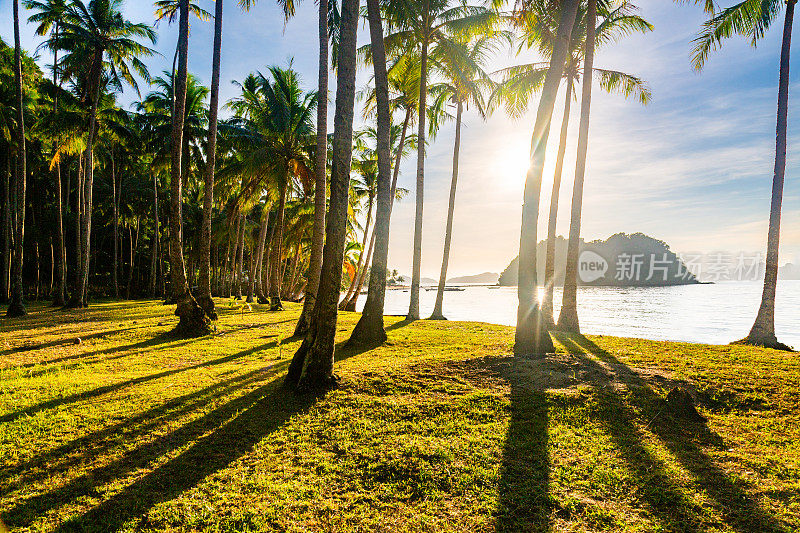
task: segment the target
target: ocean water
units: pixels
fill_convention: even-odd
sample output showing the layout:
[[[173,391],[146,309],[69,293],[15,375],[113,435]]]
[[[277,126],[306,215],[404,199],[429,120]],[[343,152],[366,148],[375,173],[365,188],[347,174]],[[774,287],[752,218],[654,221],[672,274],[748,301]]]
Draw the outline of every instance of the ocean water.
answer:
[[[760,300],[762,285],[760,281],[737,281],[703,285],[648,288],[582,287],[578,289],[579,318],[584,333],[718,344],[725,344],[746,336],[754,320]],[[449,320],[478,321],[513,326],[516,320],[517,302],[516,287],[491,288],[466,285],[464,292],[446,292],[444,296],[444,314]],[[778,286],[775,317],[777,337],[782,342],[800,349],[800,281],[782,280]],[[405,315],[408,309],[410,293],[399,290],[387,290],[385,312],[389,315]],[[436,292],[421,290],[421,316],[426,317],[432,313]],[[561,288],[556,288],[554,300],[557,317],[561,299]],[[359,300],[359,311],[367,297],[363,296]]]

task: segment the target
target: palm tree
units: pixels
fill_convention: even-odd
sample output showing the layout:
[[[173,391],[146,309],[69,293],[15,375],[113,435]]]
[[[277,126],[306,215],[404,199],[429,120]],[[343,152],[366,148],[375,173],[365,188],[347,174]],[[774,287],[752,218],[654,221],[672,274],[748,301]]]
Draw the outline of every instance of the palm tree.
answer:
[[[244,188],[246,195],[259,194],[269,184],[275,184],[280,191],[273,243],[270,252],[270,282],[269,293],[271,310],[281,310],[281,282],[279,264],[282,259],[282,247],[286,201],[293,183],[300,182],[304,189],[310,190],[312,172],[310,166],[309,150],[314,138],[314,124],[311,116],[317,105],[317,92],[305,93],[300,85],[300,78],[296,71],[273,66],[269,68],[273,81],[266,78],[263,74],[251,75],[241,84],[242,94],[227,105],[237,114],[226,128],[232,141],[242,152],[242,158],[229,167],[225,172],[246,176],[248,180]]]
[[[66,0],[25,0],[24,5],[27,9],[38,11],[27,20],[33,23],[38,23],[36,34],[42,36],[50,34],[57,40],[61,24],[67,8]],[[54,295],[53,304],[60,307],[66,303],[66,263],[67,257],[64,237],[63,220],[63,207],[61,177],[61,166],[58,162],[55,167],[56,189],[56,225],[58,256],[58,282]],[[58,47],[52,47],[53,57],[53,84],[60,89],[61,85],[61,80],[58,75]],[[58,90],[53,100],[53,109],[55,113],[58,108]]]
[[[328,40],[334,39],[339,30],[335,26],[336,1],[318,0],[318,86],[317,93],[322,102],[317,106],[316,135],[316,145],[314,159],[314,223],[307,283],[305,293],[303,308],[295,329],[295,335],[302,335],[306,333],[310,324],[310,316],[316,300],[322,266],[322,261],[325,233],[325,211],[327,204],[327,114],[329,75],[329,57]],[[282,7],[286,21],[295,15],[295,0],[278,0],[278,4]],[[240,5],[248,11],[255,0],[240,0]]]
[[[177,304],[175,313],[180,319],[175,331],[184,336],[197,336],[205,334],[209,331],[209,317],[193,297],[188,284],[183,249],[182,188],[184,178],[182,162],[183,135],[187,90],[188,36],[189,0],[181,0],[178,45],[178,60],[177,77],[174,81],[175,105],[173,109],[171,143],[170,202],[169,225],[170,231],[169,252],[171,267],[172,291]]]
[[[204,185],[202,233],[200,244],[200,267],[197,298],[198,302],[212,320],[217,318],[214,302],[211,296],[211,239],[214,180],[216,165],[217,126],[218,118],[220,72],[221,66],[221,48],[222,32],[223,0],[216,0],[214,42],[213,47],[212,76],[209,115],[208,137],[206,150],[207,156]]]
[[[458,172],[462,119],[464,108],[473,103],[481,116],[485,117],[484,91],[493,85],[483,66],[494,52],[500,37],[510,41],[510,34],[489,32],[471,42],[464,40],[447,41],[440,43],[434,51],[432,57],[435,70],[439,72],[445,81],[435,86],[435,90],[444,92],[456,107],[456,120],[451,183],[442,263],[434,308],[430,320],[444,320],[443,309],[443,300],[451,245]]]
[[[524,193],[520,241],[518,295],[519,305],[518,309],[514,351],[517,355],[549,353],[554,349],[550,336],[540,331],[540,310],[537,297],[536,270],[536,251],[540,193],[550,124],[560,81],[569,51],[569,43],[578,8],[579,0],[566,0],[561,3],[561,10],[555,42],[543,84],[531,141],[530,167],[527,172]]]
[[[366,260],[359,263],[360,267],[347,295],[340,305],[340,309],[353,312],[356,310],[356,304],[371,267],[378,229],[378,218],[379,214],[376,209],[372,234],[369,240],[369,244],[366,248]],[[378,195],[379,184],[378,179],[377,150],[368,147],[366,141],[374,142],[377,147],[377,129],[370,127],[358,133],[359,138],[356,147],[364,155],[353,163],[354,168],[362,167],[365,162],[369,170],[374,175],[369,178],[374,196],[372,200],[373,205]],[[402,126],[398,125],[391,125],[390,132],[390,145],[389,154],[396,153],[402,156],[406,154],[409,148],[414,147],[415,135],[403,139]],[[390,190],[391,195],[388,210],[388,218],[390,218],[393,202],[403,198],[409,192],[403,188],[396,188],[396,173],[391,183]],[[404,143],[404,148],[400,150],[400,143]]]
[[[337,88],[334,121],[333,158],[330,185],[330,203],[319,288],[308,331],[288,370],[287,380],[305,389],[326,386],[333,381],[334,348],[337,320],[337,308],[342,276],[342,264],[346,235],[349,187],[352,154],[355,89],[357,31],[359,16],[359,0],[344,0],[342,7],[337,65]]]
[[[498,20],[494,10],[480,6],[469,6],[461,4],[451,8],[450,0],[399,0],[388,5],[386,16],[390,30],[396,30],[385,38],[386,47],[391,55],[396,56],[413,51],[418,47],[420,52],[420,73],[418,115],[418,144],[416,190],[416,205],[411,295],[408,316],[411,320],[419,319],[419,289],[421,270],[422,227],[423,215],[424,189],[424,174],[426,125],[428,60],[429,50],[432,45],[450,40],[452,34],[467,37],[493,27]]]
[[[557,213],[572,98],[574,94],[574,86],[581,82],[581,67],[585,50],[586,28],[586,8],[580,6],[575,27],[570,40],[570,53],[565,65],[563,77],[566,82],[565,100],[549,210],[544,287],[541,309],[543,327],[551,330],[555,327],[553,315],[553,299],[555,271],[555,249]],[[505,77],[493,96],[494,101],[504,103],[507,113],[513,116],[520,116],[527,110],[532,95],[540,89],[547,71],[547,63],[531,63],[514,66],[500,71]],[[653,30],[651,24],[636,14],[637,8],[629,2],[609,2],[600,6],[604,19],[596,28],[596,45],[614,42],[622,36],[635,32],[645,32]],[[546,56],[551,55],[557,30],[557,22],[543,4],[535,4],[522,20],[522,46],[535,47]],[[637,77],[623,72],[594,67],[593,76],[598,79],[600,88],[608,92],[615,92],[638,99],[645,106],[651,98],[650,89],[644,81]]]
[[[79,258],[80,267],[77,272],[76,285],[68,305],[75,307],[85,307],[89,271],[93,176],[93,149],[97,128],[97,115],[102,91],[105,87],[120,91],[124,81],[138,92],[138,85],[133,75],[134,71],[149,82],[149,73],[140,58],[154,55],[153,50],[139,43],[136,39],[145,39],[155,43],[156,35],[150,26],[129,22],[122,15],[122,0],[90,0],[87,6],[82,0],[73,0],[68,6],[62,25],[62,30],[54,44],[58,49],[68,51],[61,64],[62,76],[75,78],[82,81],[82,98],[89,110],[89,125],[85,152],[83,156],[83,176],[78,186],[83,192]]]
[[[6,317],[18,317],[27,314],[23,300],[23,282],[22,278],[24,243],[24,234],[26,195],[26,165],[25,124],[24,120],[22,68],[19,21],[19,0],[13,0],[13,18],[15,43],[14,54],[14,69],[16,100],[16,132],[18,169],[15,177],[16,219],[13,230],[14,234],[14,250],[11,277],[11,300],[6,312]]]
[[[702,70],[710,53],[722,46],[723,41],[736,35],[747,38],[754,47],[763,38],[770,27],[779,17],[782,5],[785,4],[784,21],[780,60],[776,135],[776,150],[772,188],[764,282],[761,301],[755,322],[743,343],[786,350],[790,348],[777,340],[774,323],[775,298],[777,287],[781,213],[786,162],[790,58],[791,38],[796,0],[765,0],[759,2],[745,1],[717,11],[711,2],[701,2],[711,16],[695,39],[692,62],[695,69]]]

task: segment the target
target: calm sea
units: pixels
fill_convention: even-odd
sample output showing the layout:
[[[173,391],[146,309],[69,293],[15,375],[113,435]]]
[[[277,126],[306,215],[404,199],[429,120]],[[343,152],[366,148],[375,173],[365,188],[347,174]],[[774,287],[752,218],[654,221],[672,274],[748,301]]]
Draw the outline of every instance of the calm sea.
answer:
[[[583,332],[587,333],[716,344],[724,344],[746,336],[753,322],[760,300],[762,282],[746,281],[658,288],[580,287],[578,293],[579,315]],[[517,298],[515,286],[495,289],[465,286],[464,292],[445,292],[444,313],[450,320],[477,321],[513,326],[516,320]],[[800,349],[800,281],[779,281],[776,305],[776,329],[779,340]],[[410,293],[399,290],[389,290],[386,297],[386,314],[405,315],[408,309]],[[436,292],[421,290],[421,313],[424,318],[432,312]],[[561,289],[557,288],[555,294],[556,314],[560,306]],[[359,311],[366,297],[361,296],[359,303]]]

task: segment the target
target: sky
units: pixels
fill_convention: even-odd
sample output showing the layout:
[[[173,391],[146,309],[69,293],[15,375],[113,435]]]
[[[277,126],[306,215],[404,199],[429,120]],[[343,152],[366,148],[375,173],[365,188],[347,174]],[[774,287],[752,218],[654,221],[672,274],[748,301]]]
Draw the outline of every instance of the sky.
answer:
[[[729,40],[721,50],[712,54],[703,72],[695,72],[690,65],[691,40],[705,18],[699,9],[662,0],[638,0],[641,15],[654,25],[652,33],[631,36],[600,49],[594,65],[635,74],[649,82],[654,97],[648,106],[597,90],[593,92],[581,235],[585,240],[604,239],[617,232],[642,232],[667,242],[673,251],[688,253],[757,253],[765,250],[773,168],[778,72],[782,20],[777,23],[755,49],[742,39]],[[500,109],[484,121],[473,109],[465,113],[449,275],[453,276],[502,271],[518,252],[522,195],[535,113],[535,99],[530,111],[519,119],[509,119]],[[225,3],[221,95],[224,102],[238,93],[232,82],[271,65],[285,66],[291,61],[309,90],[316,87],[317,59],[316,4],[307,0],[299,5],[295,18],[284,24],[282,13],[273,2],[260,1],[248,12],[242,12],[233,0]],[[427,151],[421,275],[436,278],[440,268],[451,173],[454,122],[445,123]],[[794,118],[799,113],[797,59],[791,65],[789,142],[781,236],[781,262],[800,262],[800,131]],[[393,209],[389,265],[404,274],[411,273],[414,218],[415,155],[403,160],[399,185],[412,192]],[[213,23],[192,21],[189,70],[207,85],[210,81]],[[566,161],[559,204],[558,234],[567,235],[580,105],[573,102]],[[145,60],[153,75],[170,68],[177,36],[175,28],[163,23],[158,26],[158,55]],[[542,192],[542,211],[548,210],[559,126],[553,125]],[[153,23],[153,4],[147,0],[125,0],[125,16],[136,22]],[[497,55],[488,71],[531,60],[534,55],[507,50]],[[0,0],[0,37],[12,43],[11,0]],[[34,51],[41,41],[30,24],[22,28],[22,47]],[[139,97],[128,87],[119,100],[126,105]],[[358,73],[358,86],[364,86],[372,73],[365,70]],[[561,117],[564,96],[562,90],[553,117]],[[368,40],[368,27],[360,25],[359,41]],[[52,60],[44,49],[38,62],[47,66]],[[214,11],[212,0],[196,0],[209,11]],[[546,236],[546,220],[542,217],[538,235]]]

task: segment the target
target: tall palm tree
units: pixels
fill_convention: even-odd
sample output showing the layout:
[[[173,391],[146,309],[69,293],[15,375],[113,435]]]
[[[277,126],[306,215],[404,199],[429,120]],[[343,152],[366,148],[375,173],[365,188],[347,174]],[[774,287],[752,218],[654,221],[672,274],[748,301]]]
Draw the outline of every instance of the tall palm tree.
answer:
[[[566,82],[565,100],[549,210],[545,268],[544,293],[541,304],[542,326],[551,329],[555,327],[553,313],[553,299],[555,271],[555,248],[557,213],[572,98],[574,94],[574,86],[581,82],[581,67],[585,51],[586,29],[586,6],[580,5],[576,23],[570,39],[570,52],[564,68],[563,78]],[[496,102],[502,102],[510,116],[520,116],[527,110],[532,96],[540,89],[547,70],[547,63],[530,63],[515,66],[499,71],[505,76],[492,98]],[[637,7],[627,1],[617,2],[604,2],[598,6],[603,16],[596,29],[596,45],[615,42],[621,37],[631,33],[652,31],[652,25],[637,14]],[[551,55],[557,30],[557,21],[544,5],[536,3],[521,21],[521,47],[535,47],[546,56]],[[650,89],[644,81],[633,75],[618,71],[593,67],[593,77],[597,79],[601,89],[637,99],[641,103],[646,105],[651,97]]]
[[[355,90],[357,30],[359,18],[359,0],[344,0],[342,5],[337,64],[337,88],[334,121],[333,158],[330,185],[331,192],[321,275],[317,298],[308,331],[289,368],[287,380],[296,384],[301,388],[314,388],[328,385],[333,381],[334,347],[338,312],[337,308],[342,275],[342,265],[346,236],[350,172],[352,155]]]
[[[467,40],[446,41],[439,44],[434,51],[432,57],[435,70],[439,72],[444,81],[436,86],[436,90],[444,92],[452,103],[456,106],[455,133],[451,183],[445,233],[443,256],[434,309],[430,319],[435,320],[444,320],[443,309],[444,292],[449,261],[458,177],[462,119],[464,108],[473,104],[481,116],[485,117],[486,106],[483,93],[491,88],[493,84],[483,67],[496,50],[496,46],[502,37],[510,42],[510,34],[503,32],[487,32],[471,42]]]
[[[208,316],[215,321],[217,317],[214,302],[211,296],[211,240],[214,180],[216,167],[217,124],[218,120],[222,33],[223,0],[215,0],[215,23],[212,68],[211,92],[209,114],[208,137],[206,149],[207,156],[204,185],[202,233],[200,244],[200,264],[197,300]]]
[[[585,54],[583,63],[584,71],[584,82],[582,88],[582,99],[575,176],[573,188],[572,206],[562,304],[557,325],[560,330],[579,332],[579,323],[577,311],[577,273],[582,203],[587,151],[592,87],[593,63],[596,44],[595,40],[597,11],[597,0],[588,0],[588,4],[586,16],[586,35]]]
[[[416,204],[412,280],[408,318],[412,320],[419,319],[419,296],[421,269],[422,229],[424,194],[424,175],[427,101],[428,91],[427,85],[429,50],[432,45],[449,40],[452,35],[468,37],[492,27],[497,23],[497,16],[493,10],[482,6],[469,6],[462,4],[451,6],[450,0],[399,0],[388,5],[386,15],[390,30],[396,30],[385,38],[386,47],[391,56],[396,56],[419,49],[420,59],[420,73],[418,113],[418,144],[416,190]]]
[[[42,36],[52,34],[56,42],[67,7],[66,0],[26,0],[23,5],[30,10],[38,11],[28,18],[29,22],[38,23],[36,34]],[[60,307],[66,303],[66,263],[67,259],[63,225],[63,206],[60,163],[56,163],[55,167],[56,215],[56,225],[58,256],[58,280],[53,299],[53,304]],[[53,45],[53,84],[59,88],[61,87],[61,79],[58,75],[58,48]],[[56,91],[53,101],[54,113],[58,108],[58,91]],[[50,40],[45,42],[46,47]]]
[[[22,66],[19,21],[19,0],[13,0],[13,16],[15,47],[14,52],[14,71],[16,99],[16,126],[17,156],[18,167],[15,179],[16,215],[13,229],[14,235],[14,250],[11,277],[11,300],[6,312],[6,317],[14,317],[23,316],[27,313],[23,301],[23,282],[22,278],[24,243],[24,234],[26,195],[26,177],[27,173],[26,164],[27,157],[25,141],[25,131],[22,71]]]
[[[251,75],[241,84],[242,96],[235,99],[228,104],[236,115],[226,127],[231,140],[242,152],[242,158],[229,166],[226,172],[246,176],[245,195],[259,194],[269,184],[274,183],[280,191],[274,237],[270,253],[270,282],[269,293],[271,310],[281,310],[281,281],[279,264],[282,259],[282,246],[284,230],[284,217],[287,198],[294,183],[298,182],[306,191],[311,189],[312,175],[309,154],[315,135],[312,115],[318,103],[317,92],[305,93],[301,87],[299,75],[292,68],[284,69],[274,66],[269,68],[273,82],[266,78],[263,74]]]
[[[170,231],[169,250],[173,295],[177,304],[175,313],[180,319],[175,331],[184,336],[197,336],[205,334],[209,331],[209,317],[195,299],[191,293],[187,278],[183,249],[182,195],[183,176],[182,155],[188,72],[187,68],[188,58],[189,0],[181,0],[178,45],[178,61],[177,76],[174,82],[174,97],[175,105],[173,109],[171,143],[170,202],[169,225]]]
[[[307,274],[308,278],[305,293],[303,308],[295,329],[295,335],[301,335],[306,333],[310,324],[310,314],[313,310],[317,295],[322,266],[322,261],[325,233],[325,211],[327,204],[327,114],[329,75],[329,39],[338,39],[338,31],[337,24],[333,23],[337,17],[336,0],[318,0],[318,93],[321,103],[317,106],[316,129],[316,146],[314,154],[314,202],[315,208],[310,260]],[[278,4],[283,8],[285,21],[295,15],[295,0],[278,0]],[[248,11],[255,0],[240,0],[240,5]]]
[[[711,16],[695,39],[692,63],[695,69],[702,70],[710,53],[721,47],[724,40],[737,35],[747,38],[752,46],[756,46],[779,16],[782,8],[785,4],[780,60],[776,136],[776,150],[772,186],[764,282],[761,301],[755,322],[743,343],[780,349],[790,349],[776,338],[774,323],[775,299],[777,288],[781,213],[786,162],[790,57],[793,20],[796,0],[766,0],[757,2],[750,0],[717,11],[713,3],[702,1],[706,11]],[[699,0],[694,2],[701,5]]]
[[[68,6],[62,24],[62,30],[55,42],[55,46],[67,52],[61,63],[62,76],[83,80],[83,98],[89,110],[89,124],[85,152],[83,156],[83,176],[79,184],[83,199],[80,233],[80,268],[77,273],[76,284],[68,304],[73,307],[85,307],[89,270],[91,221],[92,217],[92,194],[94,171],[93,147],[97,130],[97,116],[100,99],[104,87],[119,91],[124,81],[138,92],[138,85],[133,75],[134,71],[149,82],[149,74],[141,58],[153,55],[155,51],[142,44],[137,40],[148,40],[155,43],[156,36],[152,28],[144,24],[130,22],[122,15],[122,0],[91,0],[87,5],[81,0],[73,0]]]
[[[536,264],[537,227],[539,215],[539,203],[549,129],[558,89],[568,55],[570,38],[578,9],[579,0],[564,0],[561,4],[561,8],[555,42],[543,84],[531,141],[530,165],[526,176],[522,214],[519,261],[518,297],[519,302],[515,340],[514,353],[518,355],[548,353],[554,349],[550,335],[540,330],[540,310],[537,295]]]

